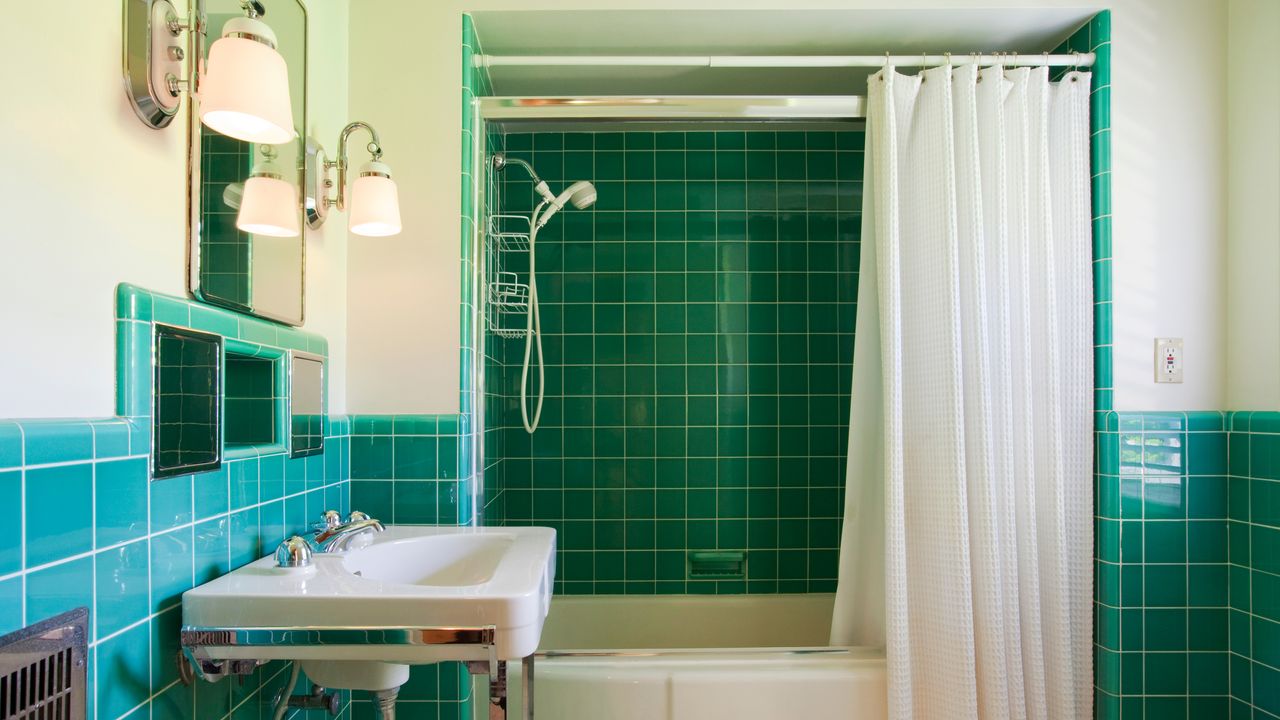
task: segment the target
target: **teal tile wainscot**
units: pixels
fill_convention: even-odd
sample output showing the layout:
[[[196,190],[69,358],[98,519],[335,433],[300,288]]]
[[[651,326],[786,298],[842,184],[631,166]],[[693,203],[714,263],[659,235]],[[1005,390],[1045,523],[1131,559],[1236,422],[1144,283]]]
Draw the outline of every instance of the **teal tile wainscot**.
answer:
[[[1230,687],[1232,702],[1232,718],[1280,718],[1280,412],[1237,412],[1228,415],[1229,439],[1229,483],[1228,498]]]
[[[1097,599],[1095,625],[1098,718],[1226,718],[1229,712],[1228,595],[1228,432],[1222,412],[1154,413],[1114,413],[1103,413],[1097,438],[1096,517]]]
[[[91,608],[90,717],[174,719],[267,716],[266,705],[284,681],[280,662],[264,666],[242,684],[226,681],[185,686],[178,680],[175,661],[183,591],[264,555],[288,535],[302,531],[326,508],[348,509],[350,422],[344,417],[325,418],[325,453],[291,460],[282,448],[240,451],[215,471],[151,481],[148,468],[151,438],[152,335],[157,322],[215,333],[253,345],[326,354],[325,340],[305,332],[122,284],[117,294],[118,418],[0,421],[0,493],[9,508],[21,508],[22,532],[0,550],[0,631],[7,632],[79,605]]]
[[[474,522],[473,481],[467,452],[465,415],[403,415],[387,416],[351,415],[351,506],[389,523],[467,525]],[[470,717],[473,690],[471,679],[461,663],[450,662],[412,668],[410,680],[402,689],[396,704],[402,717],[459,720]],[[353,711],[357,718],[373,718],[375,708],[368,693],[354,693]]]
[[[1185,413],[1105,413],[1098,435],[1097,516],[1098,613],[1096,627],[1099,718],[1280,718],[1280,412],[1189,412]]]

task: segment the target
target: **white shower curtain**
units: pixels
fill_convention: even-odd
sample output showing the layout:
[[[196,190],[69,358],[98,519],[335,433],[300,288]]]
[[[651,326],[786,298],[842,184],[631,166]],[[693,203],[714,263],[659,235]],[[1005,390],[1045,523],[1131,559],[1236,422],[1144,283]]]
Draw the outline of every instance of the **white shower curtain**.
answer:
[[[1092,710],[1092,292],[1089,172],[1089,74],[1074,71],[1051,83],[1048,69],[962,67],[938,67],[910,77],[887,67],[870,79],[866,179],[845,517],[832,644],[885,644],[888,659],[889,703],[893,718],[1089,718]]]

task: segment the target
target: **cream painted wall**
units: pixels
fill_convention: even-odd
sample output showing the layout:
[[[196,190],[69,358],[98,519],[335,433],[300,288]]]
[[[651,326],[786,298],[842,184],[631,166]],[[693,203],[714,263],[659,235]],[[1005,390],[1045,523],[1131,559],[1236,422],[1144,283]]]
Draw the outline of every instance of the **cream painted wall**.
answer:
[[[56,36],[31,30],[49,25],[47,7],[40,3],[15,3],[6,8],[7,26],[28,31],[11,33],[0,51],[0,83],[7,97],[0,106],[0,155],[9,158],[0,179],[0,320],[0,417],[104,417],[114,412],[114,287],[123,280],[172,295],[185,293],[185,133],[180,121],[162,132],[149,129],[136,118],[121,87],[121,3],[117,0],[74,0],[62,10],[76,22],[62,24]],[[346,232],[340,222],[308,235],[308,330],[328,336],[333,356],[332,408],[345,410]],[[313,32],[311,124],[333,143],[347,113],[347,0],[322,0],[309,6]]]
[[[345,214],[333,212],[319,231],[306,230],[305,330],[327,337],[329,345],[329,412],[337,414],[345,413],[348,408],[347,380],[348,372],[348,237]],[[311,38],[308,63],[309,103],[309,133],[331,152],[335,152],[339,133],[349,120],[348,70],[349,0],[307,0]]]
[[[1112,0],[1098,5],[1113,8],[1113,70],[1116,408],[1143,410],[1220,409],[1225,403],[1225,332],[1226,114],[1226,4],[1199,0]],[[460,18],[462,11],[564,9],[792,9],[798,5],[790,0],[361,0],[351,12],[351,113],[378,126],[401,188],[405,233],[390,240],[356,239],[350,247],[350,367],[348,383],[351,410],[361,412],[456,412],[458,405],[458,357],[460,106]],[[809,0],[800,5],[810,9],[1079,7],[1078,0]],[[1180,386],[1154,384],[1152,338],[1167,335],[1186,340],[1186,382]]]
[[[1231,0],[1229,14],[1229,44],[1227,76],[1228,162],[1228,220],[1227,317],[1228,341],[1227,408],[1244,410],[1280,410],[1280,83],[1267,71],[1276,47],[1280,47],[1280,3],[1275,0]]]

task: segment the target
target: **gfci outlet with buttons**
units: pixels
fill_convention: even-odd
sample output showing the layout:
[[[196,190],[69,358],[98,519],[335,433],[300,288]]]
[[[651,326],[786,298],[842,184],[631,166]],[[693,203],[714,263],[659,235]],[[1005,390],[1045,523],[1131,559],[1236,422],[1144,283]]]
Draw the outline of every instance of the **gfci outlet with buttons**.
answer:
[[[1183,340],[1179,338],[1155,338],[1155,383],[1183,383]]]

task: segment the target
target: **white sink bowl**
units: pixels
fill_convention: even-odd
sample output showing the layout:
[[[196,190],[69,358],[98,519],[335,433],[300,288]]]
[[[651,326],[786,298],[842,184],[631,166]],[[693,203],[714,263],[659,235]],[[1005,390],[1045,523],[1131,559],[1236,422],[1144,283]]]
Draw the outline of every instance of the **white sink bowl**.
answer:
[[[397,525],[375,535],[371,545],[344,553],[316,554],[310,567],[298,569],[277,568],[272,557],[263,558],[183,594],[183,631],[250,630],[254,629],[363,630],[441,628],[493,628],[496,660],[517,660],[535,652],[550,603],[555,567],[555,531],[541,527],[477,528]],[[488,660],[491,650],[474,644],[383,644],[373,641],[314,645],[214,643],[207,639],[197,647],[197,657],[209,660],[300,660],[311,679],[330,687],[377,690],[395,687],[407,676],[407,665],[453,660]]]
[[[344,559],[345,569],[355,575],[380,582],[435,587],[460,587],[482,585],[492,580],[502,560],[511,549],[516,540],[513,534],[465,534],[449,533],[392,539],[347,553]]]

